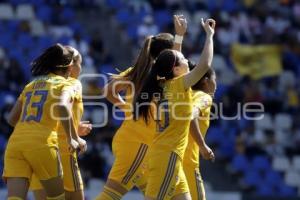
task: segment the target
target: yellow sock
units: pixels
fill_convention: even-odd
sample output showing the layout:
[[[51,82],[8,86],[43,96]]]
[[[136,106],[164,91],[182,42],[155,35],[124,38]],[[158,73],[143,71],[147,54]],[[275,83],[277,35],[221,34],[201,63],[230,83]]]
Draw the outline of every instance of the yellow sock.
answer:
[[[65,200],[65,194],[64,193],[60,195],[55,197],[48,197],[45,199],[50,200]]]
[[[103,190],[95,199],[96,200],[120,200],[122,197],[122,195],[118,192],[112,189],[105,186]]]
[[[14,196],[10,197],[8,197],[8,200],[24,200],[22,198]]]

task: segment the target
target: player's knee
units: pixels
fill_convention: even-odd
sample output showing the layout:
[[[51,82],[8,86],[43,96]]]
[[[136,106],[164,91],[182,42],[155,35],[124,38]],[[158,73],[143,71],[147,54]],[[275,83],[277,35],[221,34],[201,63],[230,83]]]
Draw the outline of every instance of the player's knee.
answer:
[[[46,197],[47,200],[65,200],[65,194],[64,193],[57,196],[53,197]]]
[[[120,194],[120,193],[113,189],[106,186],[105,186],[102,192],[97,196],[95,200],[119,200],[121,199],[123,195]]]

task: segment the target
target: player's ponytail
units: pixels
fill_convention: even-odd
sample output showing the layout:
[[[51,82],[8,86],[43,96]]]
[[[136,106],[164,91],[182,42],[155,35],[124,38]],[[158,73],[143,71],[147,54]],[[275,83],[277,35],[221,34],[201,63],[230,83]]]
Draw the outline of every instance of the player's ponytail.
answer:
[[[141,50],[139,55],[138,56],[134,65],[134,70],[131,70],[128,75],[132,78],[130,79],[134,84],[136,93],[140,91],[143,84],[145,78],[149,73],[150,72],[153,61],[153,60],[150,54],[150,48],[152,40],[152,36],[148,37],[147,37]]]
[[[161,33],[155,36],[151,36],[147,37],[141,50],[133,66],[132,71],[131,69],[128,73],[121,75],[113,75],[112,78],[115,79],[119,79],[128,80],[132,82],[134,84],[136,93],[137,92],[139,92],[143,86],[146,79],[151,70],[153,64],[153,60],[157,58],[157,57],[163,50],[168,49],[172,49],[174,44],[174,38],[172,34],[166,33]]]
[[[173,50],[165,50],[160,53],[147,78],[143,87],[142,87],[140,92],[135,94],[133,117],[137,119],[142,116],[146,123],[147,123],[151,114],[150,109],[151,104],[154,98],[158,103],[163,97],[163,89],[162,85],[164,81],[174,78],[173,69],[175,66],[179,65],[179,59]]]
[[[54,72],[58,70],[66,71],[68,66],[72,63],[73,57],[74,52],[67,49],[62,45],[60,44],[56,44],[48,48],[39,56],[35,59],[33,61],[31,64],[31,72],[33,76],[37,76],[46,75],[52,72]]]

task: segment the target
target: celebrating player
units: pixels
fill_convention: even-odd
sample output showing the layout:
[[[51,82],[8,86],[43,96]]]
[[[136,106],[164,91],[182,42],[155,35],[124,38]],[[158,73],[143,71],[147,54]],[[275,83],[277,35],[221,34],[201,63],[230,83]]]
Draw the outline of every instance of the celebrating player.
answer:
[[[73,153],[79,146],[83,151],[86,147],[85,144],[78,139],[74,124],[73,117],[69,114],[68,105],[65,100],[64,95],[69,92],[65,86],[69,85],[66,81],[69,75],[73,61],[74,52],[66,48],[59,44],[57,44],[48,48],[38,57],[33,61],[32,65],[31,72],[35,79],[26,85],[11,112],[8,122],[15,127],[6,147],[4,162],[4,169],[3,176],[7,183],[9,200],[22,200],[26,199],[30,179],[34,173],[43,185],[48,200],[64,200],[65,196],[62,177],[62,171],[60,157],[58,150],[57,133],[58,122],[57,118],[61,119],[61,122],[65,129],[68,146]]]
[[[213,69],[209,69],[207,73],[192,87],[193,93],[193,106],[200,110],[199,117],[191,121],[190,128],[190,133],[188,139],[188,144],[184,155],[183,166],[184,170],[187,180],[191,196],[193,200],[205,200],[205,192],[202,178],[199,169],[200,165],[199,156],[199,151],[204,159],[214,160],[214,154],[210,148],[206,144],[204,140],[210,121],[210,110],[212,103],[212,99],[214,95],[216,88],[216,78],[215,73]]]
[[[58,141],[59,151],[61,156],[61,160],[63,171],[63,179],[65,194],[67,200],[84,200],[83,182],[81,176],[77,160],[77,152],[69,152],[65,131],[61,124],[59,124],[58,133]],[[91,130],[91,125],[87,122],[80,122],[83,112],[82,91],[82,87],[81,82],[77,79],[80,74],[81,70],[82,57],[78,51],[74,48],[70,46],[66,46],[66,48],[74,52],[73,58],[73,62],[71,66],[70,76],[66,81],[70,84],[63,89],[69,91],[65,99],[71,104],[70,107],[71,109],[75,127],[78,127],[78,135],[87,135]],[[45,191],[36,176],[34,175],[32,179],[31,178],[30,188],[33,192],[36,200],[44,200],[46,197]],[[78,137],[78,140],[84,141]]]
[[[149,172],[146,190],[146,200],[150,200],[155,199],[160,200],[167,199],[184,200],[191,199],[187,182],[183,169],[183,157],[188,140],[188,135],[191,117],[192,117],[192,91],[190,87],[197,83],[206,72],[210,68],[213,56],[213,38],[215,23],[213,19],[207,19],[204,24],[202,19],[202,25],[205,30],[207,35],[203,51],[198,64],[193,70],[189,72],[188,62],[180,52],[173,50],[164,50],[158,57],[150,72],[146,82],[140,92],[136,94],[134,105],[134,116],[143,118],[148,123],[153,116],[153,103],[157,104],[158,109],[157,116],[157,129],[159,133],[155,135],[149,154]]]
[[[119,107],[124,110],[126,118],[117,132],[114,137],[112,146],[115,160],[106,183],[104,187],[104,191],[95,199],[100,200],[112,200],[119,199],[135,186],[144,192],[146,184],[147,162],[148,149],[152,143],[155,131],[155,122],[150,120],[147,125],[142,119],[134,120],[132,114],[132,106],[134,93],[140,91],[148,74],[151,70],[154,59],[158,56],[160,52],[166,49],[173,49],[181,50],[181,46],[182,38],[186,31],[186,19],[182,16],[174,16],[174,20],[176,35],[174,44],[174,38],[171,34],[163,33],[153,36],[147,38],[134,66],[119,75],[115,75],[110,83],[105,87],[108,100]],[[126,91],[125,101],[117,95],[122,91]]]

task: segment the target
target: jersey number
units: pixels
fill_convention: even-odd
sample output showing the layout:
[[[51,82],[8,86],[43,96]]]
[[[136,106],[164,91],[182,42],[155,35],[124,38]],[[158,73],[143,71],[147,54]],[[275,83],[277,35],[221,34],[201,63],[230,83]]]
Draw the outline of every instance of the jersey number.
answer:
[[[164,101],[160,101],[159,105],[158,103],[157,112],[157,131],[159,132],[163,132],[169,125],[169,110],[168,101],[166,100],[162,100]],[[164,124],[161,123],[162,120],[160,119],[162,114],[163,116],[164,114]]]
[[[43,107],[45,102],[47,98],[48,92],[47,90],[39,90],[34,92],[28,92],[25,94],[26,98],[26,100],[22,117],[21,121],[23,122],[26,121],[31,121],[40,122],[40,121],[42,117],[43,111]],[[36,108],[37,110],[37,114],[35,115],[28,115],[27,117],[27,109],[30,103],[32,95],[35,96],[40,96],[40,101],[36,102],[32,102],[30,106],[32,107],[30,108]]]

